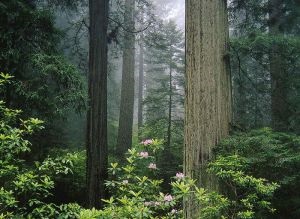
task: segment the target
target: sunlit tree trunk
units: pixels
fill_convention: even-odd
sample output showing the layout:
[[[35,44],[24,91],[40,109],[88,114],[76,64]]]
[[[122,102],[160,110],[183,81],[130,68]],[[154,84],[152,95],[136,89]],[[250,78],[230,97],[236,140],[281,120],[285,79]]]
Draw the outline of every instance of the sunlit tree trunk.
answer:
[[[271,52],[270,57],[270,65],[271,87],[271,99],[272,121],[272,126],[275,130],[280,131],[284,131],[288,130],[289,122],[289,117],[290,113],[288,108],[287,97],[287,90],[288,88],[286,82],[287,78],[285,70],[285,65],[281,56],[280,55],[280,49],[278,45],[274,45]],[[274,37],[278,36],[283,35],[282,31],[280,29],[280,21],[282,17],[282,13],[283,0],[269,0],[269,31],[270,35]]]
[[[186,175],[196,179],[200,186],[203,186],[209,189],[214,188],[216,184],[212,177],[205,173],[205,168],[207,163],[212,157],[212,149],[220,140],[228,135],[229,131],[229,125],[231,118],[231,81],[229,68],[228,47],[228,42],[229,34],[228,27],[227,8],[226,1],[222,0],[186,0],[186,89],[185,110],[184,171]],[[199,218],[199,211],[200,207],[192,196],[184,202],[184,217],[190,219]]]
[[[89,107],[87,117],[87,185],[88,207],[95,207],[99,208],[102,207],[102,203],[101,199],[105,197],[105,180],[107,180],[107,162],[108,164],[107,155],[107,50],[108,0],[89,0],[90,26],[89,67]]]
[[[123,60],[121,94],[121,99],[120,112],[118,133],[117,146],[117,153],[121,158],[127,150],[127,149],[131,147],[132,141],[133,118],[134,102],[134,76],[135,54],[135,36],[133,32],[134,30],[134,16],[135,0],[125,0],[125,14],[124,21],[126,28],[124,39]]]

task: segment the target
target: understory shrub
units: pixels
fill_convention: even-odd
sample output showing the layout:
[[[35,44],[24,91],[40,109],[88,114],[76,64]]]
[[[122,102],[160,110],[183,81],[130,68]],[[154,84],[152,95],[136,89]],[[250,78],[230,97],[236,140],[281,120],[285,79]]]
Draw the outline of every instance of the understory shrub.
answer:
[[[196,185],[196,181],[179,172],[172,178],[171,185],[171,190],[167,193],[162,193],[161,185],[163,181],[158,178],[160,168],[157,164],[156,154],[163,149],[163,141],[155,140],[146,140],[128,150],[125,164],[111,163],[109,170],[111,178],[106,184],[110,190],[112,195],[109,200],[104,200],[107,204],[104,210],[82,210],[79,215],[79,219],[92,218],[106,218],[110,219],[121,218],[163,218],[168,219],[183,218],[182,205],[184,199],[194,199],[199,205],[202,219],[237,218],[244,219],[259,218],[263,213],[274,212],[270,201],[274,192],[279,186],[275,183],[269,183],[265,178],[256,178],[247,174],[244,170],[244,159],[236,155],[225,157],[219,156],[216,160],[210,163],[208,167],[208,172],[215,175],[235,192],[235,196],[228,192],[223,195],[213,191],[208,191]]]
[[[65,158],[55,158],[47,157],[44,161],[31,163],[27,162],[25,158],[29,155],[32,144],[25,138],[31,135],[36,131],[43,129],[43,122],[35,118],[31,118],[24,120],[20,119],[21,111],[10,109],[5,106],[5,102],[0,101],[0,218],[64,218],[73,218],[71,209],[79,209],[79,206],[70,204],[58,206],[47,201],[50,197],[54,186],[54,177],[58,175],[63,175],[71,173],[72,164],[71,159],[74,155],[70,153]],[[3,89],[4,83],[8,83],[11,76],[1,73],[0,76],[0,89]]]
[[[269,218],[288,218],[295,219],[300,218],[300,175],[299,171],[300,167],[300,136],[293,134],[276,132],[269,128],[264,128],[257,130],[253,130],[247,133],[238,133],[224,140],[216,149],[215,153],[228,159],[230,156],[235,155],[242,161],[243,172],[254,177],[263,178],[276,183],[280,186],[276,191],[272,199],[272,202],[276,210]],[[263,218],[267,218],[265,214]]]

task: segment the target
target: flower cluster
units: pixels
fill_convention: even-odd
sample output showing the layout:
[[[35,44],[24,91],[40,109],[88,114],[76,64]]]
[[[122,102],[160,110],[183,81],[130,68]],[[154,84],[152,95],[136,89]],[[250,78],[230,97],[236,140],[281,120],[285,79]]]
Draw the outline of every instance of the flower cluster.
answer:
[[[153,140],[152,139],[148,139],[146,140],[141,142],[141,144],[143,144],[145,146],[153,144]]]
[[[156,164],[152,163],[150,163],[148,167],[150,169],[157,169],[157,168]]]
[[[164,201],[169,202],[171,202],[173,199],[172,195],[165,195],[164,197]]]
[[[180,180],[184,179],[185,175],[183,173],[179,172],[175,174],[177,175],[174,177],[178,180]]]
[[[140,151],[139,156],[143,158],[148,158],[149,156],[148,152],[141,152]]]

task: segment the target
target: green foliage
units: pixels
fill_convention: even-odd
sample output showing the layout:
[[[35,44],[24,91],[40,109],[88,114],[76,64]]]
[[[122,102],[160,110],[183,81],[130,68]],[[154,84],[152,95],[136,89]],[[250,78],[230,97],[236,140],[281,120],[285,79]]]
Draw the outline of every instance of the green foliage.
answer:
[[[113,195],[105,201],[108,205],[102,210],[98,211],[94,209],[90,210],[82,210],[79,214],[79,218],[112,218],[164,218],[168,219],[182,218],[182,201],[193,199],[200,206],[200,219],[238,218],[242,219],[259,218],[263,218],[267,212],[274,212],[270,202],[274,192],[279,186],[274,183],[268,183],[266,179],[254,177],[245,173],[245,160],[237,156],[220,157],[209,165],[209,172],[214,174],[229,187],[227,194],[221,195],[216,192],[209,192],[203,188],[196,187],[195,180],[185,176],[181,173],[177,173],[175,177],[172,177],[171,188],[167,193],[161,193],[162,180],[157,177],[160,169],[156,164],[155,156],[162,148],[162,141],[152,140],[147,140],[127,151],[128,153],[125,164],[111,163],[109,170],[112,178],[106,184]]]
[[[225,157],[221,156],[217,158],[214,162],[210,163],[208,168],[209,172],[214,173],[221,181],[221,185],[225,185],[226,189],[225,190],[227,194],[231,201],[231,207],[233,210],[229,213],[235,218],[259,218],[264,215],[266,215],[266,212],[273,212],[276,210],[271,207],[271,200],[274,193],[278,186],[276,183],[268,183],[266,179],[262,178],[256,178],[250,175],[247,175],[244,171],[246,164],[245,160],[237,155],[230,155]]]
[[[107,204],[103,210],[90,210],[82,209],[78,204],[65,204],[59,205],[47,202],[47,198],[51,196],[56,184],[62,183],[66,184],[70,183],[70,187],[76,188],[76,183],[70,182],[75,178],[61,177],[73,172],[78,179],[77,190],[81,187],[84,176],[84,163],[85,159],[84,152],[68,153],[57,150],[53,152],[60,155],[55,158],[49,157],[42,162],[35,162],[34,166],[28,164],[22,157],[30,152],[31,143],[24,138],[42,128],[42,121],[37,119],[19,120],[20,111],[7,109],[1,101],[0,110],[1,116],[0,135],[2,139],[0,146],[0,214],[0,218],[22,217],[35,218],[96,218],[163,218],[168,219],[182,218],[182,201],[188,198],[194,198],[201,208],[201,219],[234,218],[248,219],[264,217],[267,212],[273,212],[270,201],[274,192],[278,188],[277,184],[267,182],[266,179],[254,177],[248,173],[257,174],[252,169],[258,161],[241,155],[257,150],[257,146],[261,145],[261,149],[265,147],[271,154],[263,158],[271,158],[277,150],[277,144],[281,141],[291,140],[291,144],[284,144],[284,147],[300,144],[298,137],[275,133],[267,129],[249,134],[249,140],[243,135],[230,138],[222,143],[217,152],[222,155],[209,164],[209,172],[214,174],[229,188],[224,196],[214,192],[209,192],[202,188],[198,188],[193,180],[178,172],[171,182],[171,190],[166,193],[162,193],[162,180],[158,178],[160,169],[157,165],[157,155],[163,148],[163,141],[153,140],[145,140],[128,151],[128,155],[125,164],[112,163],[109,169],[110,179],[106,184],[113,194],[109,199],[104,200]],[[283,166],[294,164],[298,157],[291,157],[282,161]],[[262,167],[271,161],[262,159],[265,163],[258,165]],[[2,80],[7,80],[8,75],[2,74]],[[288,180],[282,178],[282,186]],[[255,145],[255,148],[249,148],[249,145]],[[274,143],[271,138],[275,138]]]
[[[299,20],[300,6],[299,2],[295,0],[283,1],[238,0],[234,0],[229,3],[230,18],[232,30],[231,34],[232,38],[231,47],[231,69],[233,81],[233,92],[235,123],[237,123],[245,129],[259,128],[267,126],[279,127],[278,123],[284,124],[285,127],[281,130],[300,133],[299,120],[299,67],[300,61],[298,56],[299,48]],[[276,107],[271,105],[272,101],[276,102],[276,99],[284,101]],[[273,63],[278,65],[277,72],[272,69]],[[275,61],[273,57],[277,57],[279,61]],[[277,114],[282,109],[281,116]],[[281,120],[276,118],[276,113]],[[276,31],[272,31],[275,27]]]
[[[86,84],[84,83],[84,79],[73,65],[69,64],[64,57],[57,55],[34,54],[31,59],[32,67],[31,73],[26,75],[24,79],[15,83],[17,94],[24,100],[23,107],[35,106],[35,108],[43,118],[51,119],[54,116],[64,116],[71,108],[78,112],[85,110],[86,92]]]
[[[10,218],[14,216],[19,218],[27,216],[30,218],[51,218],[51,214],[59,211],[54,209],[64,208],[53,204],[48,204],[46,201],[49,196],[51,196],[51,191],[54,187],[53,176],[60,174],[65,174],[69,173],[73,163],[67,158],[63,159],[57,158],[56,159],[48,158],[40,163],[36,162],[34,166],[28,164],[25,159],[31,149],[31,144],[26,137],[43,128],[41,120],[33,118],[25,120],[19,119],[21,110],[13,110],[5,107],[5,103],[1,100],[0,105],[0,164],[0,213],[2,218]],[[3,84],[8,78],[6,74],[1,74],[1,88],[3,88]]]
[[[81,205],[85,206],[86,196],[86,150],[79,151],[75,151],[71,153],[70,150],[52,149],[50,152],[50,157],[58,157],[55,159],[64,160],[72,163],[72,168],[68,171],[72,171],[72,174],[55,176],[54,181],[56,186],[53,192],[56,201],[61,203],[70,202],[75,202]],[[62,197],[61,194],[65,194]],[[57,161],[53,163],[58,163]]]
[[[141,135],[140,135],[142,139],[146,139],[152,136],[157,139],[166,139],[167,127],[168,122],[166,118],[165,118],[160,119],[147,121],[141,129],[141,131],[140,129]],[[173,120],[171,124],[171,131],[172,143],[171,147],[172,149],[171,153],[175,156],[177,161],[180,161],[176,164],[181,164],[182,157],[181,155],[182,151],[183,137],[183,129],[184,127],[183,120],[179,119],[177,120]]]
[[[146,34],[146,62],[148,66],[145,81],[147,88],[144,103],[146,111],[145,116],[147,122],[151,122],[157,120],[168,119],[168,110],[171,104],[172,111],[175,115],[176,107],[179,112],[183,105],[183,95],[184,59],[184,39],[182,31],[177,27],[173,20],[167,23],[160,23],[155,30],[155,32],[150,32]],[[172,96],[172,103],[169,102],[169,97]],[[173,115],[172,120],[178,119]]]
[[[177,26],[174,21],[157,21],[155,27],[145,32],[145,60],[147,64],[145,79],[146,88],[145,93],[145,98],[143,102],[144,108],[144,122],[143,126],[139,131],[139,135],[140,139],[146,139],[151,137],[165,140],[165,150],[159,154],[157,163],[161,166],[160,178],[164,179],[163,188],[167,189],[171,175],[172,177],[178,168],[182,163],[183,127],[183,117],[184,75],[184,36],[182,31]]]
[[[162,141],[154,140],[147,140],[129,150],[125,165],[120,165],[117,163],[111,163],[109,170],[111,174],[111,180],[106,183],[106,184],[113,194],[108,200],[104,200],[107,204],[103,211],[89,210],[83,210],[80,214],[80,218],[176,218],[181,213],[174,210],[172,215],[171,209],[176,206],[177,202],[181,200],[176,200],[175,196],[164,194],[160,192],[162,180],[157,179],[157,173],[159,170],[156,165],[155,156],[162,148]]]
[[[270,74],[269,70],[270,62],[269,58],[270,54],[275,54],[279,56],[281,60],[281,66],[284,70],[284,77],[281,82],[285,93],[285,103],[288,109],[288,130],[299,134],[300,129],[299,122],[299,113],[300,103],[298,95],[300,84],[300,76],[297,69],[300,67],[300,60],[298,56],[300,49],[300,40],[298,36],[272,36],[262,33],[255,33],[250,37],[245,37],[233,38],[231,41],[231,64],[234,84],[234,104],[235,122],[239,124],[244,128],[257,128],[271,125],[271,96],[272,88],[270,82]]]
[[[27,217],[30,218],[48,218],[67,219],[71,219],[78,218],[78,215],[81,210],[81,207],[77,204],[70,204],[56,205],[51,203],[49,204],[45,204],[41,205],[41,207],[34,209],[32,213]]]
[[[70,113],[81,112],[85,109],[86,101],[86,92],[85,79],[77,69],[67,60],[62,56],[63,51],[59,48],[63,33],[55,27],[55,22],[54,11],[42,7],[40,3],[35,6],[37,1],[11,0],[9,1],[1,1],[0,6],[1,21],[0,22],[0,43],[1,47],[0,56],[0,71],[7,72],[14,76],[14,81],[9,84],[5,84],[6,88],[1,91],[0,96],[10,108],[22,109],[24,117],[37,117],[45,121],[47,125],[47,132],[43,131],[30,140],[36,144],[38,143],[41,147],[52,146],[64,133],[62,129],[61,120],[66,118]],[[36,155],[38,150],[33,148],[32,152]],[[40,149],[37,153],[41,154],[43,153]],[[47,140],[43,137],[47,135]]]
[[[269,181],[276,182],[280,187],[275,193],[272,201],[277,211],[269,218],[283,218],[281,217],[295,218],[299,218],[299,211],[290,209],[298,209],[300,205],[299,196],[299,184],[300,176],[298,170],[300,166],[300,139],[298,135],[275,132],[268,128],[250,131],[249,133],[243,133],[237,134],[225,140],[216,148],[216,153],[220,155],[221,163],[213,168],[222,168],[223,163],[234,159],[242,168],[240,174],[247,174],[257,178],[258,181],[253,181],[253,179],[243,176],[242,178],[249,183],[255,182],[258,186],[252,188],[256,191],[264,192],[264,196],[270,196],[271,190],[267,190],[263,186],[265,182],[259,178],[264,178]],[[264,202],[258,202],[255,197],[256,204],[268,204]],[[224,172],[233,171],[230,169],[223,169]],[[234,183],[245,183],[243,181]],[[272,186],[268,188],[272,190]],[[246,194],[244,190],[242,194]],[[222,177],[223,181],[226,178]],[[218,173],[222,174],[223,172]]]
[[[9,71],[20,74],[24,74],[24,71],[32,54],[37,53],[51,53],[56,52],[56,44],[59,40],[60,34],[58,30],[54,28],[54,20],[52,14],[46,10],[40,10],[34,9],[24,1],[18,0],[11,0],[9,1],[1,1],[0,6],[1,19],[0,24],[1,27],[0,32],[0,42],[1,46],[0,57],[0,69],[3,71],[10,72]]]
[[[269,20],[270,16],[267,16],[270,11],[270,1],[252,0],[231,0],[228,6],[232,23],[235,29],[242,34],[252,32],[255,30],[265,31],[266,33],[268,26],[273,22]],[[279,28],[284,32],[288,34],[295,33],[299,33],[299,28],[297,24],[299,22],[300,6],[299,2],[296,0],[287,0],[281,4],[279,17],[280,16]],[[240,16],[246,14],[248,16]]]
[[[157,164],[161,166],[161,171],[159,171],[159,177],[164,180],[162,185],[163,189],[169,189],[170,178],[176,174],[176,171],[181,170],[183,161],[182,153],[183,137],[183,120],[180,119],[172,121],[171,126],[171,144],[168,150],[163,150],[157,154]],[[167,126],[168,122],[166,118],[162,119],[152,120],[146,122],[140,130],[140,136],[142,139],[146,139],[152,136],[156,139],[167,139]],[[167,147],[165,142],[165,148]]]

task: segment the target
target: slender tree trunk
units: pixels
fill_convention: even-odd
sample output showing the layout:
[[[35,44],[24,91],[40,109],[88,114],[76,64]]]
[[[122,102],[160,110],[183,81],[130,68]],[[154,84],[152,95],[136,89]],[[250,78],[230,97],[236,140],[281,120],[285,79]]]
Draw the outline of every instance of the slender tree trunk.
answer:
[[[123,61],[122,78],[121,99],[120,112],[118,133],[117,146],[117,154],[122,158],[124,154],[131,146],[132,142],[133,116],[134,104],[134,76],[135,54],[135,35],[131,32],[134,31],[134,16],[135,0],[125,0],[125,16],[124,21],[126,26],[127,32],[126,30],[124,40]]]
[[[186,0],[186,87],[185,112],[184,167],[185,174],[197,180],[198,184],[208,189],[215,187],[216,183],[211,176],[205,174],[205,168],[207,163],[212,157],[212,149],[220,140],[228,135],[229,131],[229,125],[231,118],[231,80],[229,68],[228,47],[228,42],[229,34],[228,27],[227,8],[225,0]],[[199,211],[200,207],[192,196],[184,201],[184,217],[190,219],[199,218]]]
[[[169,88],[168,93],[169,93],[168,98],[168,102],[167,123],[167,133],[165,147],[162,153],[159,162],[160,167],[161,165],[161,177],[163,180],[163,185],[162,183],[163,188],[167,188],[170,189],[171,178],[174,174],[173,169],[174,171],[174,166],[176,166],[176,162],[173,154],[171,150],[171,139],[172,135],[171,131],[172,123],[172,91],[173,93],[172,84],[172,69],[170,64],[169,71]]]
[[[171,142],[171,134],[172,118],[172,91],[173,93],[172,84],[172,68],[170,64],[169,75],[169,100],[168,117],[168,121],[167,138],[167,149],[170,150]]]
[[[105,197],[105,187],[104,183],[107,178],[108,157],[107,150],[107,46],[108,4],[108,0],[89,0],[90,20],[90,36],[89,59],[89,99],[90,99],[87,117],[87,185],[88,207],[94,207],[98,208],[102,207],[101,199]]]
[[[272,126],[275,130],[280,131],[284,131],[288,130],[289,122],[289,111],[287,101],[287,90],[285,70],[284,63],[280,55],[280,49],[278,45],[274,45],[270,55],[270,65],[271,87],[271,99],[272,121]],[[282,11],[281,9],[283,2],[282,0],[270,0],[269,3],[270,8],[269,21],[269,31],[270,35],[274,37],[282,35],[280,28],[280,22],[282,15]]]
[[[234,120],[234,123],[236,123],[243,128],[247,128],[248,127],[247,122],[248,124],[247,118],[247,114],[246,112],[248,107],[247,105],[246,96],[245,92],[246,88],[244,84],[244,82],[241,71],[241,61],[239,56],[238,59],[238,75],[237,84],[234,86],[232,87],[237,87],[237,94],[232,96],[235,97],[236,101],[235,100],[235,105],[239,107],[235,107],[236,111],[236,120]],[[245,70],[248,71],[248,69]]]
[[[139,48],[140,52],[139,57],[139,79],[138,101],[138,129],[140,133],[140,130],[143,125],[143,98],[144,80],[144,52],[143,39],[144,41],[143,33],[141,33],[141,36]]]

